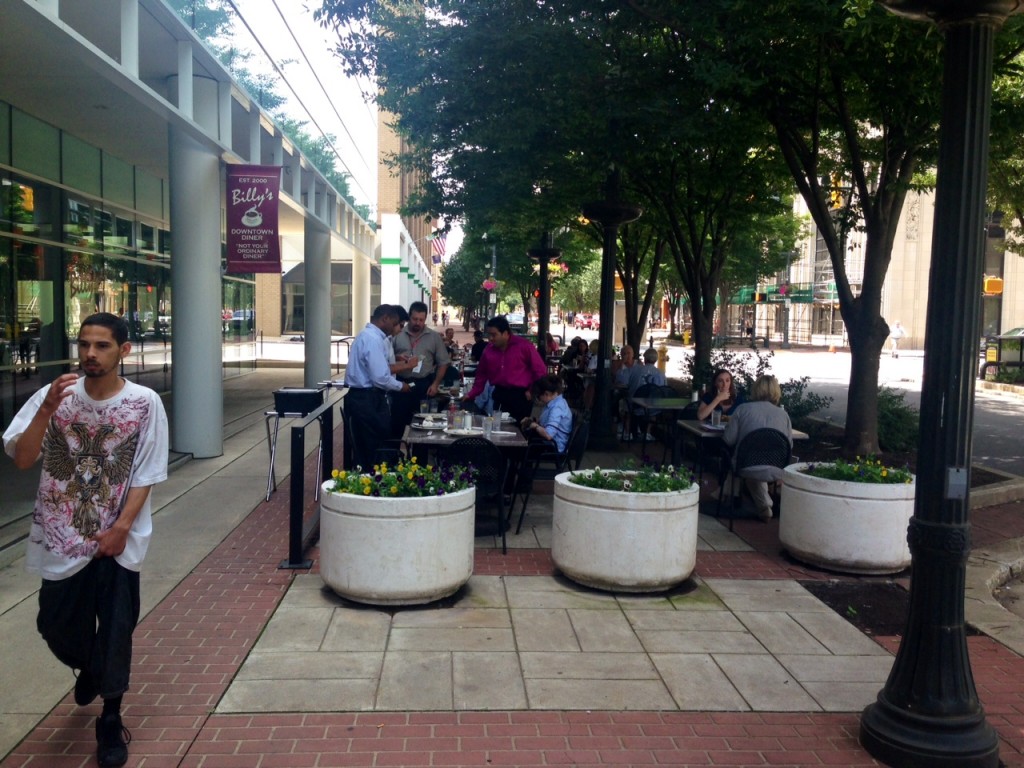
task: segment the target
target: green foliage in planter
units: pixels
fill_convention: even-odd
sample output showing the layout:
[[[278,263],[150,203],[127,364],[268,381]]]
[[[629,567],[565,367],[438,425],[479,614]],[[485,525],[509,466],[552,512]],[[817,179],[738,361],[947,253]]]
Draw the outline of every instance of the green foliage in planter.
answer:
[[[919,434],[919,412],[905,401],[905,393],[880,386],[878,393],[878,433],[879,445],[883,451],[907,451],[917,449]]]
[[[851,482],[882,484],[910,484],[914,478],[908,469],[887,466],[874,456],[870,455],[865,457],[857,457],[852,463],[838,458],[833,462],[818,464],[809,464],[803,472],[814,477]]]
[[[661,493],[687,490],[694,484],[693,477],[688,471],[680,472],[670,465],[657,469],[651,465],[645,464],[637,469],[631,470],[602,470],[599,466],[590,472],[572,473],[569,479],[573,484],[597,489],[635,493]]]

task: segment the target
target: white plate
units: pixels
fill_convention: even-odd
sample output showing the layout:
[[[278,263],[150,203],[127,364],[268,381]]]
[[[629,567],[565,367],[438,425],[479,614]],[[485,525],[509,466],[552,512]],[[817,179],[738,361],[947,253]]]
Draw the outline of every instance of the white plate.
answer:
[[[512,436],[517,433],[513,431],[497,430],[492,430],[492,435],[507,436]]]
[[[446,423],[436,423],[438,424],[424,422],[420,424],[410,424],[411,428],[415,429],[433,431],[446,429],[447,427]]]
[[[470,429],[456,428],[445,429],[445,433],[454,436],[477,436],[483,434],[483,429],[474,427]]]
[[[725,427],[725,424],[718,425],[706,424],[702,424],[702,428],[709,431],[724,431]]]

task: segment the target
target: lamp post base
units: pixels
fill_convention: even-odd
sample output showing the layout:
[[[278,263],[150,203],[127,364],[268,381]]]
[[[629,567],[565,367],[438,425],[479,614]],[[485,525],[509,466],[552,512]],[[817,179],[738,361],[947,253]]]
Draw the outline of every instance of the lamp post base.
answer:
[[[999,768],[998,736],[980,711],[975,715],[958,718],[920,716],[892,706],[884,700],[884,690],[876,702],[866,707],[861,716],[860,742],[871,755],[888,765],[896,767],[949,768]]]

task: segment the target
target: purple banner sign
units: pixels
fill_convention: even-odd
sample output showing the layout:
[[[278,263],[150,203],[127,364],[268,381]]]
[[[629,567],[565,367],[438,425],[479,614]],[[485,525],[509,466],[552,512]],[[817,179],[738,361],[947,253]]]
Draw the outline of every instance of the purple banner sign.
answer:
[[[278,222],[278,214],[281,167],[275,166],[228,165],[227,169],[226,202],[227,242],[227,273],[281,273],[281,253]]]

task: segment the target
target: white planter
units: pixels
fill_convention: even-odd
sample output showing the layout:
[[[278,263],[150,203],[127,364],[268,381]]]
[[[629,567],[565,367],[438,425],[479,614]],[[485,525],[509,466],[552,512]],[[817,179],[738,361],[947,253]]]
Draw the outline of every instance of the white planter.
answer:
[[[329,480],[322,488],[320,530],[320,571],[322,580],[336,593],[351,600],[376,605],[423,604],[449,596],[466,583],[472,574],[474,550],[475,487],[442,496],[414,498],[378,498],[332,493],[327,490],[334,482]]]
[[[571,473],[563,473],[555,477],[552,542],[552,557],[556,566],[567,577],[582,584],[612,591],[631,592],[661,591],[678,584],[691,576],[696,560],[699,488],[695,485],[684,491],[644,494],[593,489],[568,482]]]
[[[878,484],[838,481],[815,477],[801,472],[809,464],[801,463],[786,467],[781,496],[781,510],[779,532],[780,543],[795,559],[830,570],[860,574],[886,574],[899,572],[910,565],[911,557],[907,541],[907,529],[914,510],[915,484]]]

